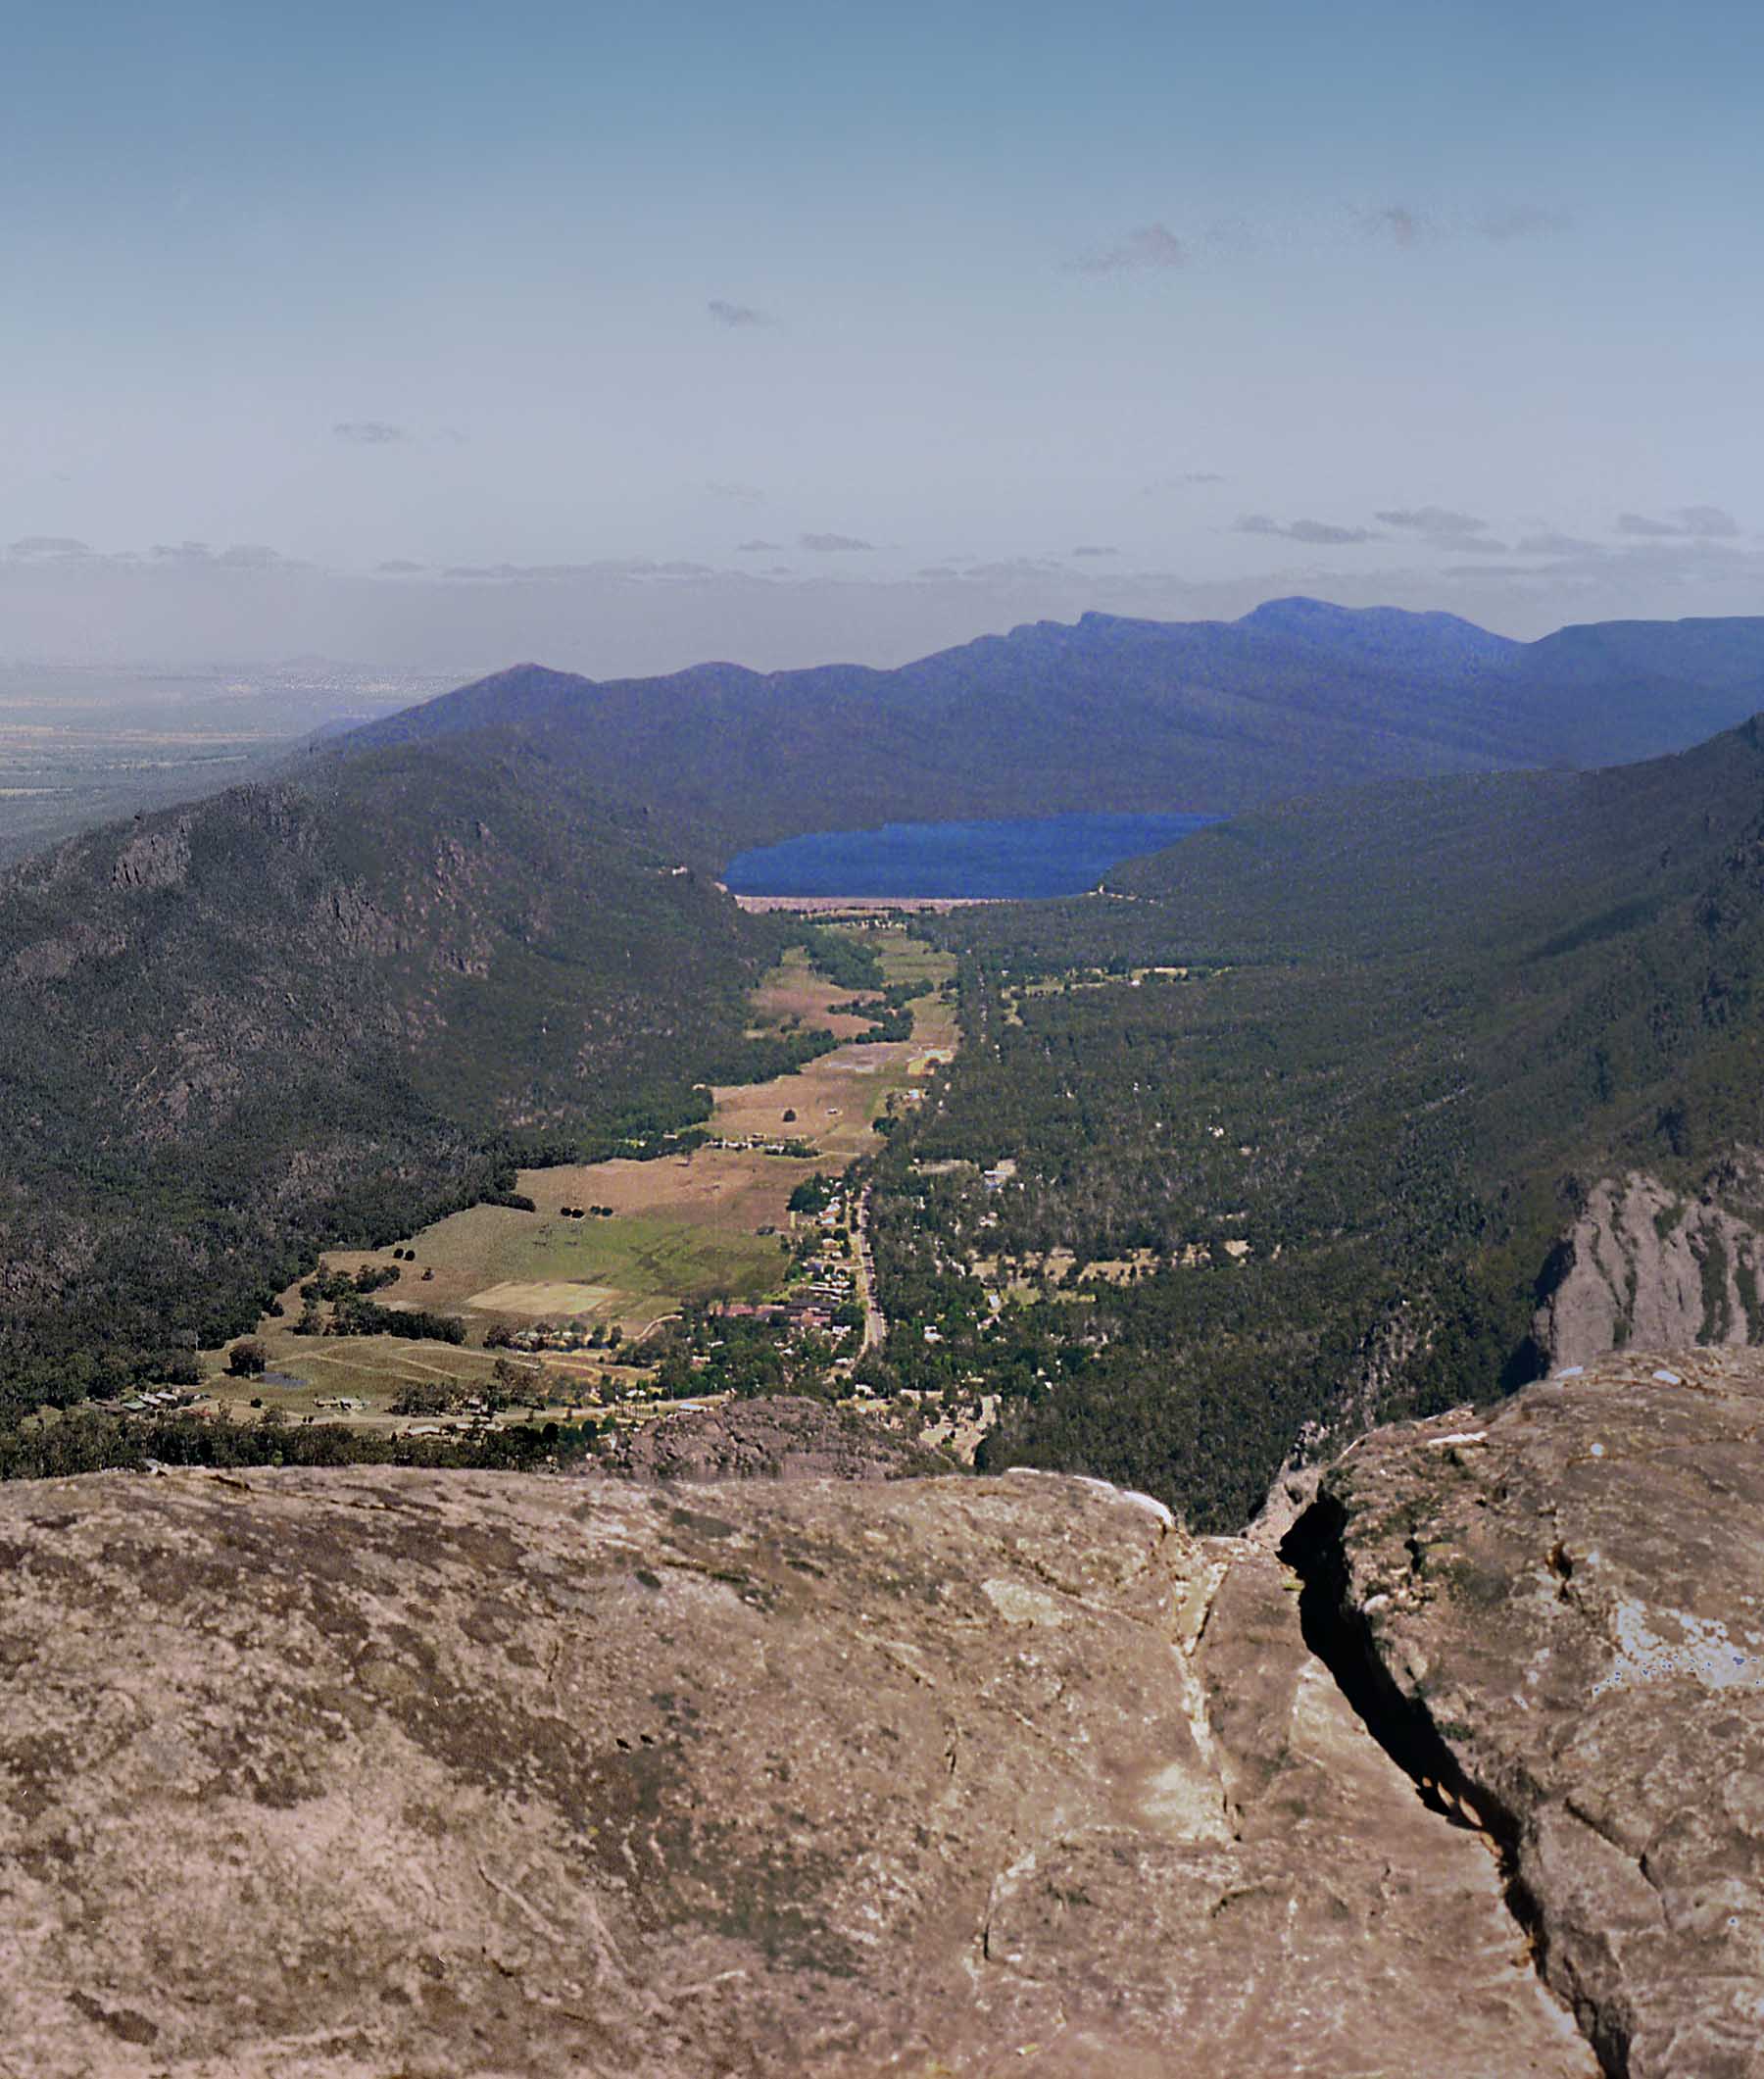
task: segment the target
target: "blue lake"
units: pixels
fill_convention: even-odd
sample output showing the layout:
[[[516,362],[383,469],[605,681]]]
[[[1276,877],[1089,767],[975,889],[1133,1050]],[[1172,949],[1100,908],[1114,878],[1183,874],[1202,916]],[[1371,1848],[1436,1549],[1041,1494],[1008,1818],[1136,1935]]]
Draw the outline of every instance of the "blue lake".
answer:
[[[1160,849],[1217,819],[1200,814],[1067,814],[1040,818],[886,824],[876,829],[813,833],[742,853],[730,862],[722,878],[733,893],[754,895],[898,898],[1035,899],[1081,893],[1094,887],[1110,868],[1129,858]]]

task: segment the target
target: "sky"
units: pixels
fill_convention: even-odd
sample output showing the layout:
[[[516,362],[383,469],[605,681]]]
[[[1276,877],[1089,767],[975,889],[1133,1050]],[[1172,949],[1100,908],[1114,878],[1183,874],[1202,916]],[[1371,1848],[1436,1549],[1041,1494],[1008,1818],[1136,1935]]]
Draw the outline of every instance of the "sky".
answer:
[[[890,664],[990,628],[1095,609],[1178,619],[1231,615],[1284,592],[1450,610],[1526,637],[1574,619],[1764,612],[1762,9],[1592,0],[683,0],[253,6],[199,0],[23,0],[0,92],[0,658],[107,662],[318,655],[464,672],[532,656],[596,674],[673,668],[710,655],[769,667],[839,657]]]

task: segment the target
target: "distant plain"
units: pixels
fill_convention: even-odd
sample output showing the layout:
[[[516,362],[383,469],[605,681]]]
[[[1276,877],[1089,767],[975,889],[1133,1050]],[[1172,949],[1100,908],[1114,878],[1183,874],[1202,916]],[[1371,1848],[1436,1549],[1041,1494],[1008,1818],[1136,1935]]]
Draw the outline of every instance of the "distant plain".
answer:
[[[196,799],[272,772],[313,737],[376,718],[441,691],[453,681],[445,674],[377,673],[356,667],[317,663],[165,670],[146,666],[109,669],[27,664],[0,664],[0,866],[82,830],[137,812]]]

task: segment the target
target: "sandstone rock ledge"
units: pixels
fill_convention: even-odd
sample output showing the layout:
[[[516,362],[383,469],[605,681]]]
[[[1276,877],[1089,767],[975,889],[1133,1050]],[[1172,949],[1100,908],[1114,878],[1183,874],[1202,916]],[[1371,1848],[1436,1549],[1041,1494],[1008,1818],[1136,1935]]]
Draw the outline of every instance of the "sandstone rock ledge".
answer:
[[[1587,2074],[1589,2049],[1536,1976],[1484,1841],[1428,1811],[1300,1640],[1294,1577],[1249,1543],[1190,1540],[1152,1506],[1091,1483],[1047,1477],[669,1488],[414,1472],[286,1473],[48,1482],[0,1490],[0,2066],[40,2079],[91,2074],[596,2074],[1234,2075]]]
[[[704,1482],[759,1478],[866,1480],[939,1475],[963,1469],[949,1455],[926,1447],[871,1411],[860,1412],[800,1396],[766,1396],[671,1413],[612,1432],[599,1457],[586,1461],[582,1474],[664,1481]]]
[[[1607,2071],[1646,2079],[1735,2079],[1764,2073],[1764,1361],[1757,1354],[1699,1350],[1686,1356],[1608,1358],[1519,1396],[1486,1420],[1454,1417],[1365,1437],[1325,1477],[1318,1506],[1289,1541],[1320,1605],[1312,1629],[1371,1716],[1450,1798],[1468,1799],[1506,1847],[1548,1979],[1574,2005]]]

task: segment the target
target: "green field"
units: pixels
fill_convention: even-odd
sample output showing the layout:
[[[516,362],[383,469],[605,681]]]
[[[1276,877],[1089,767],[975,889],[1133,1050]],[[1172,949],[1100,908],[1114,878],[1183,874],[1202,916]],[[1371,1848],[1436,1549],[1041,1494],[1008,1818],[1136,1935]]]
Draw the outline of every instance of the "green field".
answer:
[[[896,927],[882,927],[862,933],[863,941],[875,950],[882,962],[887,982],[920,981],[929,992],[954,974],[955,963],[949,954]]]
[[[632,1334],[685,1300],[757,1296],[778,1280],[783,1260],[774,1238],[662,1213],[574,1221],[483,1207],[454,1216],[419,1237],[419,1259],[436,1271],[432,1283],[421,1288],[426,1303],[450,1312],[463,1307],[513,1319],[529,1313],[525,1307],[487,1303],[481,1296],[502,1285],[595,1287],[609,1297],[577,1309],[564,1304],[531,1309],[532,1317],[580,1312],[604,1322],[618,1321]]]

